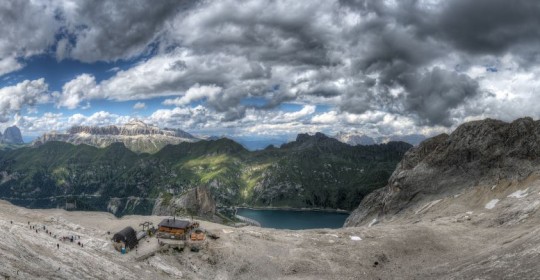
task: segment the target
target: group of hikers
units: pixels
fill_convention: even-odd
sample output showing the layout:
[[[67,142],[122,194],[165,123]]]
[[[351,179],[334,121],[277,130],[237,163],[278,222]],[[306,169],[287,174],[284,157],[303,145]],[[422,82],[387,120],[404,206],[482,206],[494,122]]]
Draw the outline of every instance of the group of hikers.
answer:
[[[58,239],[63,242],[67,242],[68,241],[72,243],[76,240],[80,240],[80,236],[76,235],[78,236],[70,235],[72,236],[63,236]],[[51,231],[44,226],[42,226],[42,230],[47,234],[52,237],[57,238],[57,235],[53,235]],[[32,225],[30,224],[29,220],[28,223],[29,229],[34,230],[38,233],[39,233],[40,226]],[[79,241],[77,241],[77,245],[81,247],[84,247],[83,243]],[[57,243],[57,249],[59,249],[60,245],[61,244]],[[9,221],[12,223],[13,225],[13,221]]]

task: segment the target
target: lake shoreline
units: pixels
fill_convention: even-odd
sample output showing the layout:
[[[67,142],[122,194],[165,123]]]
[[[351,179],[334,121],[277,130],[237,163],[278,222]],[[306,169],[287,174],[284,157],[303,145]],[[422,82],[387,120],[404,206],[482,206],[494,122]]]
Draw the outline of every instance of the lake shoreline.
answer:
[[[266,228],[284,229],[293,230],[317,229],[328,228],[342,228],[349,214],[342,211],[327,211],[330,209],[316,209],[318,210],[297,208],[266,207],[259,209],[244,207],[241,208],[237,208],[235,216],[244,219],[248,222],[253,221],[259,226]]]
[[[262,207],[246,206],[235,206],[235,210],[238,209],[262,210],[274,210],[295,211],[308,211],[321,212],[336,213],[351,214],[351,212],[346,210],[340,209],[336,209],[314,208],[306,208],[284,207],[280,207],[266,206]]]

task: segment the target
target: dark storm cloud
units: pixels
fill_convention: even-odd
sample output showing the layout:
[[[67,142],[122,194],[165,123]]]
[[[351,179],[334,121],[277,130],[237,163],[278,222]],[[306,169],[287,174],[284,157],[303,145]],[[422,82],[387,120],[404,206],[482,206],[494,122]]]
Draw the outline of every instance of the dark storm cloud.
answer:
[[[185,39],[190,46],[197,52],[202,53],[226,52],[244,55],[252,61],[263,62],[321,66],[332,63],[332,59],[328,55],[328,34],[318,26],[313,24],[318,12],[317,7],[322,6],[300,1],[294,4],[301,7],[294,9],[287,10],[283,2],[262,1],[245,4],[240,2],[222,1],[225,3],[203,6],[204,14],[198,23],[198,30],[178,30],[181,39]]]
[[[54,8],[34,2],[27,1],[8,0],[4,1],[0,1],[0,76],[10,72],[18,70],[23,67],[23,59],[27,57],[45,52],[47,48],[54,44],[54,36],[60,26],[54,18],[55,10]]]
[[[73,40],[64,39],[67,44],[59,44],[65,49],[61,51],[64,57],[71,57],[85,62],[108,61],[131,57],[139,54],[162,33],[163,25],[179,12],[187,9],[197,1],[160,0],[162,1],[78,1],[75,10],[62,10],[60,17],[64,19],[68,36],[72,36]]]
[[[443,39],[447,39],[459,48],[470,52],[483,54],[490,53],[499,54],[517,45],[530,43],[539,44],[540,40],[540,2],[532,0],[517,0],[513,1],[497,0],[477,0],[473,1],[459,0],[457,1],[446,1],[444,9],[440,16],[433,33],[438,33]]]
[[[465,65],[476,56],[500,55],[506,53],[514,55],[522,66],[536,63],[539,57],[536,50],[540,47],[540,2],[521,0],[517,1],[491,0],[470,1],[466,0],[444,1],[431,5],[425,1],[399,1],[394,5],[388,5],[380,1],[340,1],[341,5],[362,14],[377,15],[362,23],[349,36],[358,40],[358,44],[364,44],[363,52],[355,59],[353,72],[358,74],[361,80],[363,75],[377,76],[374,83],[365,82],[355,91],[345,93],[345,100],[341,106],[342,110],[358,113],[368,110],[366,104],[377,105],[390,111],[416,115],[419,124],[440,125],[450,125],[449,112],[469,99],[479,95],[479,85],[465,74],[438,68],[428,71],[436,61],[448,59],[448,55],[453,55],[454,65],[449,69],[456,68],[461,62]],[[397,90],[404,89],[401,94],[390,94],[391,89]]]
[[[406,76],[404,84],[408,93],[404,99],[405,109],[411,112],[415,112],[420,118],[420,123],[424,125],[430,125],[439,124],[449,126],[452,124],[449,120],[449,110],[453,109],[469,98],[471,98],[478,94],[478,83],[470,78],[466,75],[456,73],[456,72],[444,70],[436,67],[432,70],[419,76],[411,75]]]

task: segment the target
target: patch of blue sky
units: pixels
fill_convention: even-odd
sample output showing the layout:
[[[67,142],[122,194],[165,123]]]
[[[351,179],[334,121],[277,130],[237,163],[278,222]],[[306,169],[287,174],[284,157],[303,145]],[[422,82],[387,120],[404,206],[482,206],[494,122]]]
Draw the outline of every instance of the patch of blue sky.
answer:
[[[317,104],[316,106],[315,113],[320,114],[320,113],[324,113],[328,112],[332,110],[333,106],[325,104]]]
[[[278,106],[279,111],[280,110],[286,112],[293,112],[300,111],[304,106],[305,105],[294,103],[283,103]]]
[[[267,99],[260,97],[248,97],[250,98],[246,98],[242,99],[240,103],[245,106],[252,107],[260,108],[264,107],[269,103]]]
[[[114,62],[105,62],[85,63],[69,59],[65,59],[61,61],[57,61],[54,57],[46,54],[34,56],[20,62],[26,65],[21,69],[6,75],[0,79],[0,87],[8,86],[16,84],[24,80],[33,80],[43,78],[48,85],[50,91],[61,91],[63,85],[78,76],[85,73],[93,75],[98,83],[111,77],[115,74],[117,70],[124,70],[129,68],[133,65],[137,63],[140,59],[125,61],[121,60]]]

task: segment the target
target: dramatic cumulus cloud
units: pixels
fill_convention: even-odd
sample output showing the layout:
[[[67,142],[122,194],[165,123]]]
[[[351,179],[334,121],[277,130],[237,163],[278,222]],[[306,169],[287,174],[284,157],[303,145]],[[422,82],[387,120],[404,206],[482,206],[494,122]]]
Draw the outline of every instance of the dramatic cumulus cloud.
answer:
[[[56,53],[59,59],[70,57],[84,62],[107,61],[127,58],[138,55],[146,50],[148,46],[160,36],[166,22],[180,11],[188,8],[194,1],[179,1],[173,0],[151,1],[132,1],[128,3],[120,1],[68,1],[59,8],[59,16],[64,26],[62,33],[63,37],[59,42]]]
[[[78,109],[86,107],[96,100],[136,101],[135,111],[145,108],[145,100],[163,97],[162,108],[150,114],[147,120],[169,126],[189,127],[200,130],[223,127],[234,129],[237,134],[255,131],[291,131],[322,129],[329,131],[354,127],[380,134],[396,132],[435,132],[450,128],[466,120],[487,117],[510,119],[528,114],[540,118],[540,110],[532,105],[540,101],[538,96],[540,31],[540,2],[531,0],[450,0],[340,0],[318,1],[297,0],[141,1],[132,2],[75,0],[69,1],[31,1],[8,1],[0,4],[0,31],[6,35],[0,38],[0,76],[23,68],[28,57],[43,53],[62,59],[71,59],[87,63],[136,59],[129,68],[115,68],[106,79],[98,79],[91,73],[79,75],[51,94],[57,108]],[[302,108],[293,112],[282,110],[282,104],[300,104]],[[5,109],[4,115],[20,110]],[[23,103],[34,104],[32,99],[23,99]],[[316,110],[321,106],[327,109],[322,112]]]
[[[53,93],[58,97],[57,104],[60,107],[66,107],[70,109],[76,109],[82,101],[101,96],[99,89],[96,84],[95,77],[91,75],[87,74],[83,74],[78,76],[74,79],[66,83],[62,88],[62,93],[60,96],[58,92]]]
[[[54,36],[59,26],[54,18],[55,8],[45,3],[39,3],[36,1],[27,1],[7,0],[0,3],[0,76],[10,72],[18,70],[22,68],[24,64],[19,60],[29,57],[33,55],[42,53],[55,42]]]
[[[23,108],[27,106],[33,106],[37,104],[46,102],[48,98],[47,92],[48,90],[48,86],[42,78],[34,81],[26,80],[13,86],[11,86],[0,88],[0,122],[6,122],[14,114],[20,113]]]

